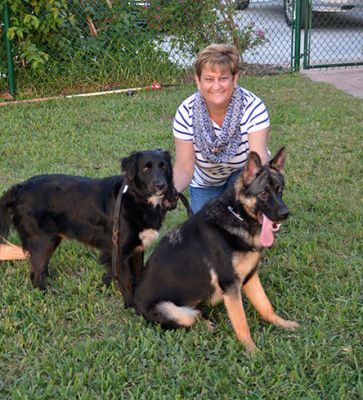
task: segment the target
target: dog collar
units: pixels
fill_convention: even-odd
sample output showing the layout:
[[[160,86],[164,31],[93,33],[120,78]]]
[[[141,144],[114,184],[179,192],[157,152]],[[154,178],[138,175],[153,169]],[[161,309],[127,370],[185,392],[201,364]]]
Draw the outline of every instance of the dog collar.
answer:
[[[228,206],[227,208],[236,218],[240,220],[240,221],[245,223],[245,220],[235,211],[234,210],[231,206]]]

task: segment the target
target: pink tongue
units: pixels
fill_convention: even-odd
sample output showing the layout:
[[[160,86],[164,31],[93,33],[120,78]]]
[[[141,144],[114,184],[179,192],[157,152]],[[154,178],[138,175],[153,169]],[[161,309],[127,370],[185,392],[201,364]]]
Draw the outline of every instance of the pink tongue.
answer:
[[[262,229],[260,237],[261,245],[264,247],[270,247],[273,243],[274,239],[273,232],[273,225],[272,221],[268,219],[264,214],[263,217]]]

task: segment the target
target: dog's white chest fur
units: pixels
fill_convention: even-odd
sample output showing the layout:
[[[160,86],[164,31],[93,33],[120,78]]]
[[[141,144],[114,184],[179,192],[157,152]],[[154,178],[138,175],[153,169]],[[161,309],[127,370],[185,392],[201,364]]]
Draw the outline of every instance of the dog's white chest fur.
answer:
[[[148,198],[148,203],[155,207],[157,207],[157,206],[162,204],[162,201],[164,197],[162,196],[158,196],[154,195]]]
[[[157,239],[159,235],[159,231],[152,229],[146,229],[139,233],[139,238],[141,241],[144,248],[148,247],[149,246]]]

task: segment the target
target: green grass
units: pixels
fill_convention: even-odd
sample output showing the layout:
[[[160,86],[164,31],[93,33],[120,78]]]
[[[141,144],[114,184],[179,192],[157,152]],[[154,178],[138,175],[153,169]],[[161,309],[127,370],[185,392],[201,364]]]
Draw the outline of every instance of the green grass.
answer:
[[[211,335],[201,323],[189,330],[165,331],[146,322],[133,311],[124,309],[122,298],[115,288],[101,288],[102,269],[98,264],[95,251],[75,243],[63,243],[51,260],[48,292],[44,295],[31,288],[27,262],[1,262],[0,270],[0,399],[250,399],[358,399],[363,397],[362,370],[362,216],[362,179],[363,103],[325,84],[314,83],[297,76],[286,75],[261,78],[245,77],[241,84],[258,94],[268,106],[272,124],[270,146],[273,152],[285,143],[288,150],[285,199],[292,216],[281,230],[273,248],[266,251],[261,267],[261,279],[272,304],[283,317],[299,320],[301,327],[297,332],[283,331],[261,321],[254,309],[245,301],[245,307],[253,338],[260,350],[255,357],[249,359],[234,335],[222,304],[211,310],[211,319],[217,323],[217,331]],[[17,182],[39,173],[60,172],[101,177],[118,173],[120,158],[137,149],[161,148],[173,151],[171,128],[173,115],[179,103],[195,89],[191,86],[137,94],[132,97],[113,95],[1,107],[0,124],[0,192]],[[186,218],[182,205],[169,214],[162,233]],[[11,233],[11,241],[19,243],[16,233]]]

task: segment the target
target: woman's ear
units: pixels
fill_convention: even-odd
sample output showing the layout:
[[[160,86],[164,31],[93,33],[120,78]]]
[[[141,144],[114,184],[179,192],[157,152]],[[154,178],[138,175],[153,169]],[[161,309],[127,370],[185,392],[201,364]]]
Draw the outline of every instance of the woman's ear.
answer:
[[[238,71],[234,76],[233,78],[234,86],[235,87],[237,87],[238,75]]]
[[[197,86],[198,88],[199,91],[200,89],[200,80],[197,74],[195,74],[194,78]]]

